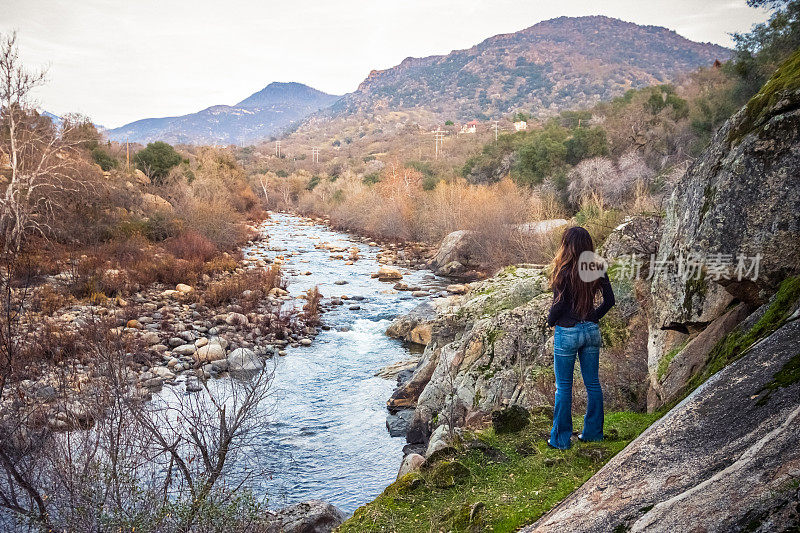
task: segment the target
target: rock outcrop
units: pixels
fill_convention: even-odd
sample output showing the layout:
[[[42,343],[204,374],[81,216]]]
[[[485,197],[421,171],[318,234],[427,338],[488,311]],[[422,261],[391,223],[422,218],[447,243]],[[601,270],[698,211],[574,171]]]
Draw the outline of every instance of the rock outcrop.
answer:
[[[547,346],[548,335],[545,318],[552,299],[546,278],[540,269],[510,267],[493,278],[474,284],[468,295],[451,297],[449,307],[440,308],[436,318],[430,321],[431,339],[411,378],[396,390],[388,402],[389,410],[415,408],[415,413],[407,433],[409,443],[427,445],[431,432],[445,422],[459,427],[469,420],[487,420],[492,411],[510,404],[518,404],[526,408],[548,404],[549,399],[538,385],[552,363]]]
[[[663,268],[656,268],[651,290],[653,303],[648,363],[655,392],[662,388],[656,370],[664,367],[664,359],[686,342],[686,335],[695,335],[731,309],[731,305],[742,302],[751,310],[763,303],[783,279],[800,271],[800,172],[800,83],[797,72],[800,56],[799,51],[786,63],[750,102],[721,128],[704,154],[696,160],[676,187],[667,210],[657,260]],[[695,369],[703,369],[707,352],[693,355]],[[653,394],[650,409],[663,404],[668,399]],[[665,334],[663,330],[675,330],[678,334]],[[680,272],[678,262],[687,268]]]
[[[797,342],[800,337],[800,321],[794,319],[756,345],[740,359],[717,373],[679,405],[654,424],[608,463],[586,483],[535,524],[524,529],[526,533],[565,530],[583,532],[598,531],[766,531],[789,530],[800,525],[798,514],[800,467],[800,370]]]

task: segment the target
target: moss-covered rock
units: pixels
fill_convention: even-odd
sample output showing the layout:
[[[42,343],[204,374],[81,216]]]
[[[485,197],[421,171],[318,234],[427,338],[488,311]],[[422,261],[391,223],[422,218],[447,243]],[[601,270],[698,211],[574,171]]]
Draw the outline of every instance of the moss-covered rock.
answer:
[[[470,471],[466,466],[457,460],[447,460],[436,463],[430,471],[429,481],[433,487],[440,488],[448,488],[468,480],[470,476]]]
[[[517,405],[512,405],[503,409],[493,411],[491,416],[492,420],[492,426],[497,434],[510,433],[519,431],[529,424],[529,414],[527,410],[521,406]]]

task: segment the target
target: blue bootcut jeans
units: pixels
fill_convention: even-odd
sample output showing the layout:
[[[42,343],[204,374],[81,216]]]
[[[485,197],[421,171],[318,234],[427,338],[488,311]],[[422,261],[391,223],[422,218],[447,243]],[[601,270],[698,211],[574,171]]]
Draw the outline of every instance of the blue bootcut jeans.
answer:
[[[578,322],[574,327],[555,326],[554,349],[554,367],[556,386],[553,427],[551,433],[550,444],[561,449],[568,449],[573,430],[572,413],[572,391],[574,367],[576,355],[580,362],[580,368],[587,394],[587,411],[584,419],[583,440],[592,441],[602,440],[604,419],[602,391],[599,380],[599,350],[602,343],[598,324],[588,321]]]

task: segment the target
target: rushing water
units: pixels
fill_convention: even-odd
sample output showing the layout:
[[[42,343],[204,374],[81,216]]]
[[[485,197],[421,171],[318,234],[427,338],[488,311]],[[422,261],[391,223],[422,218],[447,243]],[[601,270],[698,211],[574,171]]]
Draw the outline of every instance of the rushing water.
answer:
[[[331,329],[320,331],[310,347],[288,348],[286,357],[275,357],[275,376],[270,386],[274,394],[268,421],[256,436],[254,448],[247,453],[251,461],[255,458],[272,475],[258,477],[253,484],[258,495],[268,495],[271,508],[308,499],[324,499],[349,513],[375,497],[394,479],[402,457],[403,438],[393,438],[387,433],[385,404],[396,382],[373,376],[380,368],[410,356],[407,347],[383,334],[392,319],[421,302],[406,292],[394,292],[391,285],[370,277],[380,266],[375,258],[379,248],[366,245],[321,225],[307,225],[304,219],[287,214],[275,214],[263,227],[270,240],[244,250],[246,255],[264,257],[284,256],[284,272],[287,276],[290,294],[297,295],[317,285],[325,300],[333,296],[364,297],[358,301],[349,300],[323,315],[323,323]],[[313,245],[326,242],[360,248],[360,259],[352,265],[330,258],[331,252]],[[427,271],[404,271],[404,282],[426,288],[440,288],[442,284]],[[349,309],[357,303],[359,310]]]

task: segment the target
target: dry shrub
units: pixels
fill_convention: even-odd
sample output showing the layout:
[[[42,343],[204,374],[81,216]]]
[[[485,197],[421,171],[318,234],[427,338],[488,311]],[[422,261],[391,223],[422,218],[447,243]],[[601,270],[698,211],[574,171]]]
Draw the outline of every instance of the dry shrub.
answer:
[[[217,255],[218,250],[215,244],[195,230],[189,230],[183,232],[177,236],[167,240],[164,244],[165,248],[177,258],[193,261],[207,262]]]
[[[307,302],[303,305],[303,318],[306,324],[311,325],[315,325],[319,324],[320,318],[320,301],[322,296],[319,290],[318,285],[306,291],[303,297]]]
[[[204,267],[203,261],[180,259],[168,254],[160,254],[148,260],[142,261],[134,265],[131,270],[138,282],[146,286],[158,282],[173,286],[180,283],[191,284],[196,283]]]
[[[122,268],[126,268],[146,258],[151,254],[150,250],[151,246],[150,242],[141,233],[133,233],[130,236],[112,240],[99,248],[97,253],[114,260],[114,262]]]
[[[56,288],[51,285],[47,284],[37,290],[33,298],[32,304],[34,309],[48,316],[52,316],[57,310],[71,304],[72,300],[71,296]]]
[[[233,272],[238,266],[238,262],[235,257],[227,253],[223,253],[206,262],[203,268],[203,272],[210,275],[225,272]]]
[[[277,265],[262,269],[250,269],[240,273],[235,273],[220,280],[210,283],[202,295],[198,295],[204,305],[213,307],[224,305],[236,300],[241,303],[252,304],[254,300],[263,298],[272,288],[285,286],[280,269]],[[244,302],[243,294],[245,290],[251,291],[250,302]]]
[[[224,250],[234,248],[247,240],[248,234],[245,227],[243,215],[233,210],[227,202],[219,197],[208,200],[193,200],[184,206],[185,210],[186,225],[190,228],[203,236],[219,249]]]

